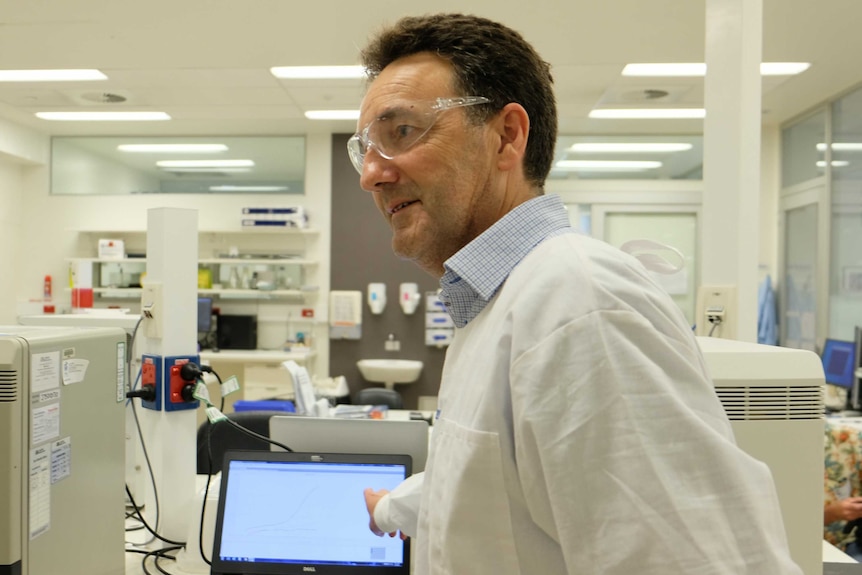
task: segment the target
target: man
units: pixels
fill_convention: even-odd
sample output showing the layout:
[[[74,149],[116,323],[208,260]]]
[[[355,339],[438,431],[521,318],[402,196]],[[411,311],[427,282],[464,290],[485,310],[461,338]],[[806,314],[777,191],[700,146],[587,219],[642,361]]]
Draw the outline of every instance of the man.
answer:
[[[441,297],[458,327],[444,366],[427,470],[404,487],[408,497],[421,497],[418,507],[384,492],[365,491],[374,530],[379,534],[396,528],[415,536],[417,573],[489,574],[552,573],[620,575],[719,574],[800,574],[789,554],[769,468],[740,451],[708,377],[696,341],[681,312],[636,260],[601,242],[575,233],[559,198],[542,195],[556,140],[556,114],[549,67],[519,34],[497,23],[471,16],[447,14],[403,19],[376,37],[362,53],[370,83],[348,151],[366,189],[393,230],[393,251],[440,279]],[[418,512],[415,526],[407,515],[394,524],[379,507]]]

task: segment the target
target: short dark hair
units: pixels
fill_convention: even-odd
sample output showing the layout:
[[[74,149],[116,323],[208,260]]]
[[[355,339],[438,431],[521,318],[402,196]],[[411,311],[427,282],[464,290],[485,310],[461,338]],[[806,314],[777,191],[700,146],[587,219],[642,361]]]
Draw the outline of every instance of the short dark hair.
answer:
[[[385,67],[398,59],[422,52],[434,53],[452,64],[456,85],[452,87],[463,95],[485,96],[491,100],[490,104],[466,108],[467,112],[475,122],[485,122],[511,101],[523,105],[530,119],[530,131],[524,161],[525,177],[541,189],[551,168],[557,136],[557,116],[550,66],[519,33],[499,23],[480,17],[461,14],[437,14],[403,18],[371,39],[360,55],[370,80],[375,79]]]

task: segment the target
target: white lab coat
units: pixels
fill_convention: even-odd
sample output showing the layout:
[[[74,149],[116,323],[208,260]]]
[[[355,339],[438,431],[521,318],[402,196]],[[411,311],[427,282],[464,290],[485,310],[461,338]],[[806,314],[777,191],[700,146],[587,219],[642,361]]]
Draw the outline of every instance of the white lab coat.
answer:
[[[798,575],[802,572],[790,559],[775,490],[768,468],[736,447],[729,423],[709,381],[696,341],[681,312],[634,259],[598,241],[576,234],[563,234],[544,241],[519,264],[487,307],[457,334],[447,354],[439,396],[440,418],[436,421],[424,478],[414,549],[416,574],[741,575]],[[415,496],[419,477],[400,496],[397,489],[388,505]]]

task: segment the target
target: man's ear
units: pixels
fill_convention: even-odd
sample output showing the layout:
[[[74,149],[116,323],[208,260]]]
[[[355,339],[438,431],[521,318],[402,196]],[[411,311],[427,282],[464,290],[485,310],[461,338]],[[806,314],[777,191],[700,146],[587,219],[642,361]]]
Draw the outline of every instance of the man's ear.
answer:
[[[495,126],[500,139],[498,154],[498,168],[502,171],[508,171],[522,166],[529,134],[530,121],[527,112],[519,103],[509,103],[499,112]]]

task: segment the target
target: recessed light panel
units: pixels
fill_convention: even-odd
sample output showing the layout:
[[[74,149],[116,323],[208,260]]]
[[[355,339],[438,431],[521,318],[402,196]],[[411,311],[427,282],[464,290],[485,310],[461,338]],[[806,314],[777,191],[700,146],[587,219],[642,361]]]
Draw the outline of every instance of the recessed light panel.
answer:
[[[553,165],[556,169],[576,171],[585,170],[595,171],[642,170],[655,169],[663,166],[662,162],[656,161],[592,161],[570,160],[560,160]]]
[[[56,70],[0,70],[0,82],[40,82],[63,81],[88,81],[107,80],[107,76],[98,70],[94,69],[60,69]]]
[[[284,67],[275,67],[271,68],[271,73],[276,77],[282,79],[352,79],[363,78],[365,75],[365,69],[361,66],[286,66]]]
[[[34,115],[42,119],[54,121],[162,121],[172,119],[169,115],[163,112],[39,112]]]
[[[603,109],[594,109],[589,113],[589,117],[596,119],[701,119],[705,117],[705,109],[701,108],[684,108],[680,109],[660,108],[634,109],[635,108],[607,108]]]
[[[305,112],[306,118],[314,120],[358,120],[360,114],[359,110],[314,110]]]
[[[567,149],[574,153],[664,153],[685,151],[690,150],[693,146],[689,143],[630,143],[621,142],[617,143],[576,143]]]
[[[120,151],[134,153],[213,153],[227,151],[228,147],[223,144],[121,144],[116,147]]]
[[[622,76],[651,77],[693,77],[704,76],[707,70],[706,63],[632,63],[625,66],[622,72]],[[803,62],[765,62],[760,64],[760,73],[765,76],[786,75],[796,75],[808,69],[811,64]]]

